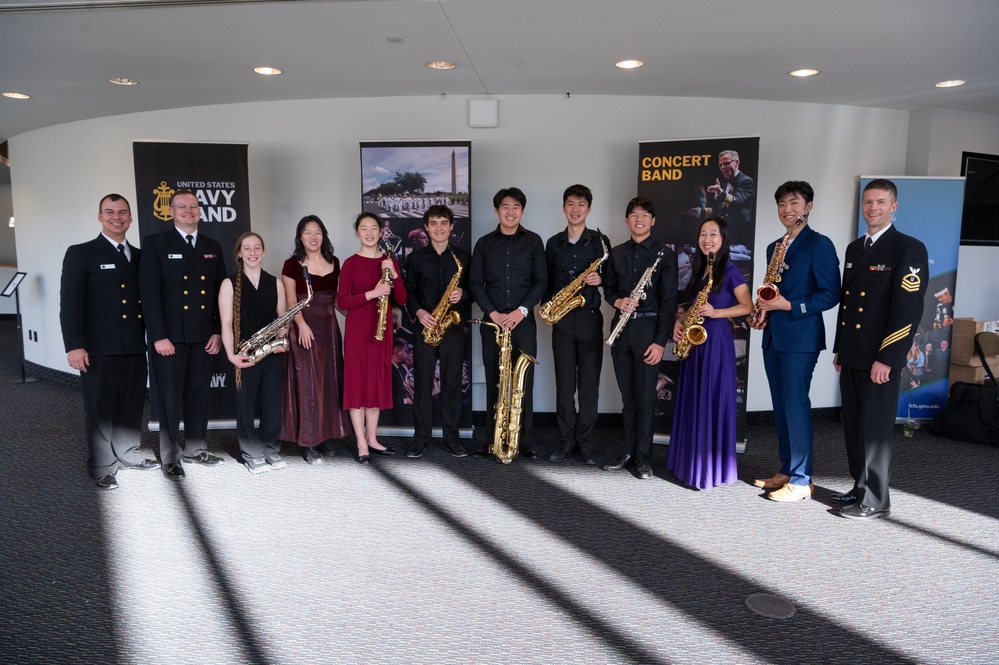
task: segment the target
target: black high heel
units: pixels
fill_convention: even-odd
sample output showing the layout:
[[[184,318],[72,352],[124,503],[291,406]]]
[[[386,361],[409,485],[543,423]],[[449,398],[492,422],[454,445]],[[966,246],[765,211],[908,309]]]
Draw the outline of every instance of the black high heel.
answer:
[[[361,455],[357,456],[356,461],[360,464],[369,464],[370,462],[370,456],[368,455]]]

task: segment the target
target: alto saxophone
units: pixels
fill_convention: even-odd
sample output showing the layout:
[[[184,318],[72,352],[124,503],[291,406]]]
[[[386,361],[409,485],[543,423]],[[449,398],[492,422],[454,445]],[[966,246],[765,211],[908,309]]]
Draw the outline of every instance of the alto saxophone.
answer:
[[[496,324],[478,319],[472,319],[472,323],[493,327],[496,332],[496,340],[500,351],[499,364],[498,398],[494,408],[495,424],[491,452],[497,460],[504,464],[509,464],[518,456],[522,409],[526,376],[531,364],[538,364],[537,360],[527,353],[521,352],[512,371],[510,366],[512,351],[511,330],[502,328]]]
[[[307,297],[294,305],[274,321],[259,330],[240,344],[238,348],[238,354],[250,358],[255,364],[280,348],[287,348],[289,344],[287,337],[278,337],[279,333],[288,326],[294,317],[303,309],[308,306],[313,296],[312,285],[307,268],[304,268],[305,277],[307,286]]]
[[[767,312],[760,308],[760,302],[771,302],[779,296],[780,292],[777,285],[782,279],[781,272],[786,268],[784,264],[787,248],[790,243],[792,231],[805,221],[805,217],[798,217],[794,225],[775,246],[773,254],[767,268],[763,283],[757,288],[757,299],[750,317],[750,325],[759,325],[764,322]]]
[[[451,305],[450,301],[452,294],[457,288],[463,271],[463,267],[455,253],[451,250],[452,256],[457,266],[457,271],[450,281],[441,298],[431,314],[437,323],[431,328],[424,328],[422,335],[425,343],[431,346],[439,346],[446,332],[451,326],[460,324],[461,318],[457,311],[450,309]]]
[[[679,337],[674,343],[673,353],[680,360],[686,359],[692,350],[693,346],[703,344],[708,336],[706,330],[703,326],[704,318],[697,313],[700,307],[707,303],[708,297],[713,285],[714,252],[710,252],[708,256],[708,277],[706,285],[700,291],[688,310],[683,320]]]
[[[609,255],[609,251],[601,238],[604,251],[603,256],[595,261],[585,270],[562,289],[549,301],[541,306],[538,313],[540,318],[552,325],[559,322],[563,317],[576,308],[585,306],[585,297],[579,292],[583,289],[585,277],[598,270]]]
[[[634,288],[629,297],[634,300],[639,301],[645,300],[647,287],[651,283],[652,277],[657,267],[663,256],[663,251],[660,250],[654,262],[643,274]],[[610,346],[613,346],[617,338],[621,333],[632,316],[633,312],[629,311],[620,313],[618,322],[608,337],[604,342]]]
[[[378,341],[384,340],[385,330],[386,332],[389,303],[389,295],[383,295],[378,297],[378,321],[374,339]],[[379,284],[391,285],[392,281],[390,270],[386,268],[382,270],[382,275]],[[384,253],[382,257],[389,257],[389,253]]]

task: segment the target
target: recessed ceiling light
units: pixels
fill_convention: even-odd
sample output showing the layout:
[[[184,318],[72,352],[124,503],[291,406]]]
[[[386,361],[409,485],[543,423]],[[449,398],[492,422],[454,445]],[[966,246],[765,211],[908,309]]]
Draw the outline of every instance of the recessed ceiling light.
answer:
[[[2,96],[7,97],[13,99],[18,99],[22,100],[29,99],[30,95],[25,94],[16,92],[11,92],[7,91],[2,93]]]
[[[814,76],[819,74],[819,70],[815,69],[799,69],[789,72],[789,75],[796,77],[801,77],[801,78]]]
[[[935,87],[942,88],[946,88],[960,86],[965,84],[967,82],[964,80],[949,80],[945,81],[942,81],[935,84]]]
[[[398,44],[403,43],[404,39],[397,37],[391,37],[387,38],[388,43]]]
[[[253,71],[259,74],[267,76],[274,76],[282,74],[282,70],[276,68],[270,67],[255,67]]]
[[[631,59],[633,60],[623,60],[615,63],[616,68],[627,69],[633,69],[638,68],[644,65],[644,61],[637,60]]]
[[[133,86],[138,85],[139,82],[136,80],[124,77],[115,77],[108,79],[108,82],[115,85],[128,86]]]
[[[429,68],[437,70],[450,70],[455,68],[456,64],[448,61],[430,61],[425,64]]]

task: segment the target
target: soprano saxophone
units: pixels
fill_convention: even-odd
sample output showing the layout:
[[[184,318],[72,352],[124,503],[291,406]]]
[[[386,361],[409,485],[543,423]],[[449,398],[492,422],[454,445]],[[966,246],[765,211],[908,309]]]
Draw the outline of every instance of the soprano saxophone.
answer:
[[[384,340],[387,323],[389,303],[389,295],[383,295],[378,297],[378,321],[374,339],[378,341]],[[386,268],[382,270],[382,275],[379,284],[391,285],[392,281],[390,270]],[[387,252],[382,256],[389,257]]]
[[[510,329],[504,329],[493,323],[473,318],[472,323],[488,326],[494,328],[499,349],[499,370],[498,397],[494,409],[495,424],[492,444],[490,451],[497,460],[504,464],[510,464],[519,454],[519,444],[523,398],[527,372],[532,364],[539,364],[531,355],[521,352],[515,366],[511,369],[512,342]]]
[[[579,292],[585,287],[584,280],[588,275],[598,270],[610,254],[601,237],[601,243],[604,250],[603,256],[595,261],[560,291],[549,301],[541,306],[538,313],[540,318],[552,325],[559,322],[562,318],[574,309],[585,306],[585,297]]]
[[[238,348],[238,354],[245,356],[257,363],[280,348],[287,348],[289,344],[287,337],[279,335],[290,323],[301,310],[308,306],[313,296],[312,284],[306,267],[304,270],[307,287],[307,297],[299,301],[274,321],[256,332],[240,344]]]
[[[425,343],[431,346],[439,346],[446,332],[451,326],[460,324],[461,320],[460,314],[451,308],[451,294],[457,289],[463,271],[463,267],[455,253],[451,249],[451,253],[457,266],[457,271],[450,281],[441,298],[431,314],[437,323],[431,328],[424,328],[422,335]]]
[[[663,256],[663,251],[660,250],[654,262],[643,274],[634,288],[629,297],[634,300],[640,301],[645,299],[648,286],[651,282],[654,273]],[[605,341],[607,345],[613,346],[616,340],[623,330],[634,312],[628,311],[620,314],[618,322],[608,337]]]
[[[785,267],[784,262],[788,245],[790,244],[791,236],[794,230],[805,221],[805,217],[798,217],[793,227],[776,244],[764,278],[764,282],[757,288],[757,299],[749,320],[751,325],[761,325],[765,320],[767,312],[760,308],[760,302],[771,302],[779,296],[780,292],[777,285],[782,279],[781,273]]]
[[[681,333],[674,343],[673,353],[680,360],[686,359],[694,346],[702,344],[708,339],[707,331],[703,326],[704,318],[697,313],[700,307],[706,304],[713,285],[714,252],[710,252],[708,256],[708,277],[706,285],[702,288],[686,313],[681,326]]]

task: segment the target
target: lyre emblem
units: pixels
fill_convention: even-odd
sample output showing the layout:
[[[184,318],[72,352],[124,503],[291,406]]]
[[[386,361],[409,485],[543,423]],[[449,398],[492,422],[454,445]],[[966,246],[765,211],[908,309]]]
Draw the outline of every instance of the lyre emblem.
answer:
[[[153,203],[154,216],[163,221],[168,221],[172,219],[169,209],[170,198],[176,191],[169,187],[165,181],[161,181],[160,186],[152,191],[156,196]]]

